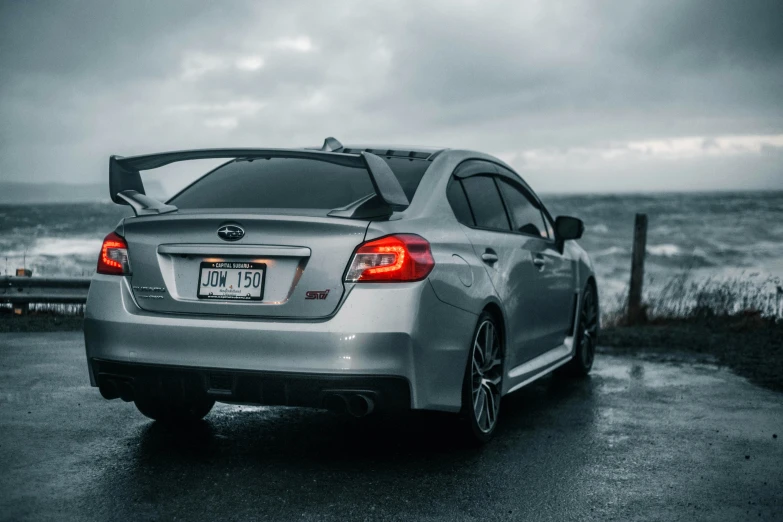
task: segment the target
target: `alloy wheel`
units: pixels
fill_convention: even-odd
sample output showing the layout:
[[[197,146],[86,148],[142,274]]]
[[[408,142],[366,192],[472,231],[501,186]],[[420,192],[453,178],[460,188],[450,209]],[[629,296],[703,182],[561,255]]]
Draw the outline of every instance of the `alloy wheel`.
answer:
[[[585,291],[583,300],[583,304],[580,316],[580,327],[581,333],[579,351],[584,367],[589,369],[592,366],[595,355],[595,348],[597,339],[598,323],[598,313],[595,292],[589,285]]]
[[[500,404],[500,386],[502,379],[502,364],[500,344],[500,340],[494,325],[491,320],[484,320],[477,329],[473,344],[472,355],[472,368],[471,372],[472,380],[472,396],[473,414],[478,427],[484,434],[492,431],[496,422]]]

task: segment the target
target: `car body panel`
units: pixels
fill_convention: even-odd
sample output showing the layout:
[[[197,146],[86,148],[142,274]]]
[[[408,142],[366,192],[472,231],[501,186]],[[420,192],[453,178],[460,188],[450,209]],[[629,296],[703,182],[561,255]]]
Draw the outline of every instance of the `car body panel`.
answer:
[[[125,221],[123,234],[129,246],[131,269],[131,286],[141,308],[153,312],[301,318],[325,317],[332,314],[340,301],[343,291],[342,275],[354,248],[364,240],[367,221],[326,217],[216,212],[211,210],[203,212],[178,213],[130,218]],[[199,282],[199,265],[203,260],[263,263],[266,267],[263,301],[216,301],[197,298],[196,292]],[[241,240],[228,242],[221,239],[216,232],[227,224],[239,225],[245,233]],[[305,300],[307,291],[325,292],[325,299]]]

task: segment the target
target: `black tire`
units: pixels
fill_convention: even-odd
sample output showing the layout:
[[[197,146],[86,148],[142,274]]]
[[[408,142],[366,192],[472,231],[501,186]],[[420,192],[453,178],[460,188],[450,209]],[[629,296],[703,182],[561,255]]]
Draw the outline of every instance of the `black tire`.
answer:
[[[134,401],[137,408],[142,414],[151,419],[164,423],[183,423],[192,422],[203,419],[211,410],[216,401],[206,398],[207,397],[178,401],[152,396],[139,396]]]
[[[571,378],[578,378],[587,376],[591,370],[595,356],[595,352],[599,331],[597,295],[594,285],[588,283],[583,292],[574,342],[576,348],[573,359],[556,371],[559,376]]]
[[[485,311],[480,315],[472,337],[463,383],[461,420],[462,430],[469,444],[481,445],[490,441],[496,430],[500,407],[503,371],[503,342],[502,333],[498,327],[498,322],[493,315]],[[490,335],[492,339],[490,349],[486,348],[488,336],[486,330],[488,324],[491,329]]]

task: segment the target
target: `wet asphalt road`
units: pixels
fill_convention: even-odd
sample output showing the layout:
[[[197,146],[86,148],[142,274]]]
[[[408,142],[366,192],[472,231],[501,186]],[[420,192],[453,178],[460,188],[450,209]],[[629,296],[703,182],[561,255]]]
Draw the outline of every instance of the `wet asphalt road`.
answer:
[[[578,383],[547,378],[503,400],[501,425],[494,441],[484,449],[469,449],[455,443],[450,424],[437,416],[408,416],[376,422],[350,423],[323,411],[218,405],[203,423],[181,434],[146,421],[131,404],[104,400],[89,386],[79,333],[0,334],[0,519],[5,520],[313,520],[460,520],[783,520],[783,395],[758,388],[724,370],[708,365],[676,364],[605,355],[597,359],[594,376]]]

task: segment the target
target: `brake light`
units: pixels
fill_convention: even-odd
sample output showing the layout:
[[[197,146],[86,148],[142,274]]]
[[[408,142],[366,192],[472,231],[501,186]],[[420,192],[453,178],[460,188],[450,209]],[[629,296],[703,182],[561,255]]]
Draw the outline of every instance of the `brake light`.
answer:
[[[103,242],[98,262],[97,271],[100,274],[113,275],[126,275],[130,274],[130,269],[128,257],[128,247],[126,241],[116,233],[112,232],[106,236]]]
[[[356,249],[345,278],[345,282],[394,282],[417,281],[424,279],[431,272],[435,265],[428,242],[420,236],[411,234],[396,234],[365,242]]]

